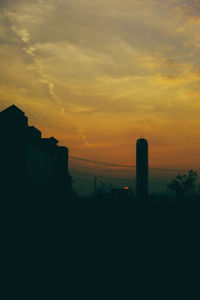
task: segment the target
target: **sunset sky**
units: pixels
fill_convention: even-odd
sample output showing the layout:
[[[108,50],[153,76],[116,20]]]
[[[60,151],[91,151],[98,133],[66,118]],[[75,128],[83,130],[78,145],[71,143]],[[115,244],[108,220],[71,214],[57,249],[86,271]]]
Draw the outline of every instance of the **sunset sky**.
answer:
[[[100,161],[130,165],[135,165],[135,147],[136,139],[142,136],[148,139],[150,146],[150,166],[162,168],[200,168],[200,4],[200,0],[27,0],[0,0],[0,110],[12,104],[16,105],[24,111],[29,118],[29,123],[39,128],[45,137],[53,135],[60,140],[60,144],[69,147],[70,155]]]

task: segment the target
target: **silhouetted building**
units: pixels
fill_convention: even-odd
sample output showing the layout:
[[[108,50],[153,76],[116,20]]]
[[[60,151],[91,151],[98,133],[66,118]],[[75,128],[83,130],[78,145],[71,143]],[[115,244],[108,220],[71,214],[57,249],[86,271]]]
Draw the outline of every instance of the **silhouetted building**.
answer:
[[[14,105],[13,105],[0,112],[0,135],[1,139],[0,158],[0,179],[1,193],[7,194],[11,193],[16,197],[20,196],[21,197],[29,193],[43,193],[44,195],[47,193],[62,193],[62,195],[66,195],[71,188],[71,178],[68,172],[68,148],[58,146],[58,141],[54,138],[42,138],[39,130],[33,126],[28,126],[28,118],[26,117],[24,112]]]
[[[145,200],[147,198],[148,194],[148,143],[146,139],[142,138],[140,139],[138,139],[136,145],[136,195],[137,199],[141,200]]]

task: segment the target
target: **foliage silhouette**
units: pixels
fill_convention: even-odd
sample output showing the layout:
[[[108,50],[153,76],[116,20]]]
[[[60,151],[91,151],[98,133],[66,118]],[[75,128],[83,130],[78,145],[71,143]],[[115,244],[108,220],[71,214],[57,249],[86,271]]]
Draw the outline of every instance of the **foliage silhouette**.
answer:
[[[194,194],[195,194],[195,188],[196,190],[195,183],[197,179],[197,172],[189,169],[188,174],[184,174],[182,175],[179,173],[176,177],[176,178],[172,180],[168,185],[167,183],[167,188],[176,193],[176,198],[179,199],[185,199],[185,198]]]

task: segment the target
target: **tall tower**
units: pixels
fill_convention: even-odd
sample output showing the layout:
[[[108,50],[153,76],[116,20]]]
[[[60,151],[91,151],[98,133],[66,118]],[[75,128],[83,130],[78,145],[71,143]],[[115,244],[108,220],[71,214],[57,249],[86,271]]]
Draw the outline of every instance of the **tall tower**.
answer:
[[[142,138],[141,138],[137,140],[136,147],[136,195],[137,199],[142,200],[146,200],[148,195],[148,143],[146,139]]]

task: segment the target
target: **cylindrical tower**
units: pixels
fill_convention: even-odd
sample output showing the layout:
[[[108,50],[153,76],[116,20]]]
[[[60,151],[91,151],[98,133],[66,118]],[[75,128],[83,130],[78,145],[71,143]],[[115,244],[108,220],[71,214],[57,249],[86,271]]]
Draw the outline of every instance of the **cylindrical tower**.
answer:
[[[148,195],[148,143],[146,139],[142,138],[141,138],[137,140],[136,147],[136,195],[137,199],[142,200],[146,200]]]

